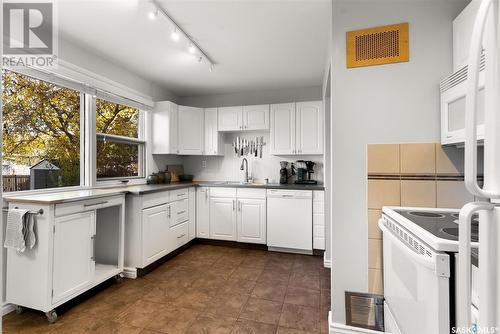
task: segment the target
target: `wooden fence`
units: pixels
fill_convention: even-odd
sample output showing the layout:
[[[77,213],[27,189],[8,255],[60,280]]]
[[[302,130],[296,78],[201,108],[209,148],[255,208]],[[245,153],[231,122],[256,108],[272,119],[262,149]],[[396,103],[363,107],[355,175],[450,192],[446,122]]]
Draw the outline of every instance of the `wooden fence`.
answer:
[[[30,176],[28,175],[4,175],[2,176],[3,184],[3,191],[6,192],[25,190],[29,190],[30,188]]]

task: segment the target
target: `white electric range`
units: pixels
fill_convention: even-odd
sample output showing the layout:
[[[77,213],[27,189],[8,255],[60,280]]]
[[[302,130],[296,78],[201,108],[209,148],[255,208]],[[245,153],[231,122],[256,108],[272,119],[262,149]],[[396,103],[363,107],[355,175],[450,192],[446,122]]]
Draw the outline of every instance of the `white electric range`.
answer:
[[[415,333],[450,333],[452,327],[456,326],[456,281],[458,258],[458,216],[459,210],[398,207],[384,207],[379,222],[379,226],[383,233],[384,296],[385,296],[384,315],[386,332],[410,334]],[[477,270],[477,260],[472,269],[473,276],[472,281],[473,286],[471,311],[473,318],[477,318],[478,310],[477,290],[475,286]],[[473,218],[471,242],[473,247],[478,247],[478,231],[477,218]]]

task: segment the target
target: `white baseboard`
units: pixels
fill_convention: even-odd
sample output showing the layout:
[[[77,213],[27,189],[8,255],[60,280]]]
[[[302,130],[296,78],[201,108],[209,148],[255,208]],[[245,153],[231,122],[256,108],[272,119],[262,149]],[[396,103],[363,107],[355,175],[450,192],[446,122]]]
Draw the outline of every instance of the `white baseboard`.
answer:
[[[14,311],[15,310],[14,305],[5,303],[5,304],[2,305],[2,311],[1,311],[3,316],[4,316]]]
[[[331,260],[327,260],[325,257],[324,262],[324,267],[327,268],[331,268]]]
[[[343,324],[333,322],[332,317],[332,312],[330,311],[328,316],[329,322],[329,334],[381,334],[382,332],[373,330],[356,327],[350,326]]]
[[[137,277],[137,269],[135,268],[129,268],[125,267],[122,273],[124,278],[136,279]]]

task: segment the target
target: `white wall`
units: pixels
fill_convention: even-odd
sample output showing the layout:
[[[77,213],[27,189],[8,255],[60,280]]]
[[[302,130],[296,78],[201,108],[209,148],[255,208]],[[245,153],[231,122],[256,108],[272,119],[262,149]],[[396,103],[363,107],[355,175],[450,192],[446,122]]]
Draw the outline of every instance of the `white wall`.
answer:
[[[256,181],[263,182],[265,178],[268,178],[270,183],[278,183],[279,179],[280,161],[285,160],[291,162],[298,160],[310,160],[316,162],[315,171],[313,178],[322,182],[323,178],[323,158],[321,155],[311,156],[276,156],[269,154],[269,132],[253,132],[248,134],[240,133],[226,133],[224,140],[224,157],[213,157],[191,156],[183,158],[184,166],[186,173],[195,175],[195,180],[212,181],[240,181],[244,180],[244,172],[240,168],[243,157],[238,158],[231,143],[235,140],[236,136],[250,140],[255,140],[255,136],[263,136],[266,144],[263,148],[263,159],[250,156],[244,156],[248,161],[249,175],[253,176]],[[203,168],[203,162],[207,164]]]
[[[179,104],[184,105],[207,108],[212,107],[218,107],[240,105],[266,104],[305,101],[318,100],[322,100],[322,89],[318,81],[318,86],[310,87],[302,87],[276,90],[256,91],[236,93],[215,95],[184,97],[179,98]]]
[[[439,81],[452,71],[452,20],[465,5],[466,1],[433,0],[411,1],[361,1],[351,0],[333,1],[332,90],[332,146],[332,187],[333,191],[332,208],[332,245],[332,295],[332,313],[334,322],[345,323],[344,291],[366,292],[368,283],[367,265],[367,187],[366,148],[369,143],[439,142]],[[406,63],[351,69],[346,69],[345,46],[345,33],[351,30],[409,21],[410,33],[410,61]]]

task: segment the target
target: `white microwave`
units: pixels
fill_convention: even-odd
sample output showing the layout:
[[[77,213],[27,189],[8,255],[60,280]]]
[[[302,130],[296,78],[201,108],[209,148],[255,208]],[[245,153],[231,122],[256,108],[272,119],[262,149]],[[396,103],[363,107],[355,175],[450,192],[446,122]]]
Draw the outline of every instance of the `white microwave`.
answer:
[[[440,95],[441,127],[441,145],[455,145],[459,146],[464,144],[465,140],[465,112],[467,89],[467,65],[452,74],[443,80],[440,85]],[[477,130],[478,140],[481,141],[484,139],[484,84],[485,80],[484,71],[484,55],[481,59],[481,71],[479,75],[479,89],[477,97],[478,101],[478,105],[477,122],[478,126]]]

